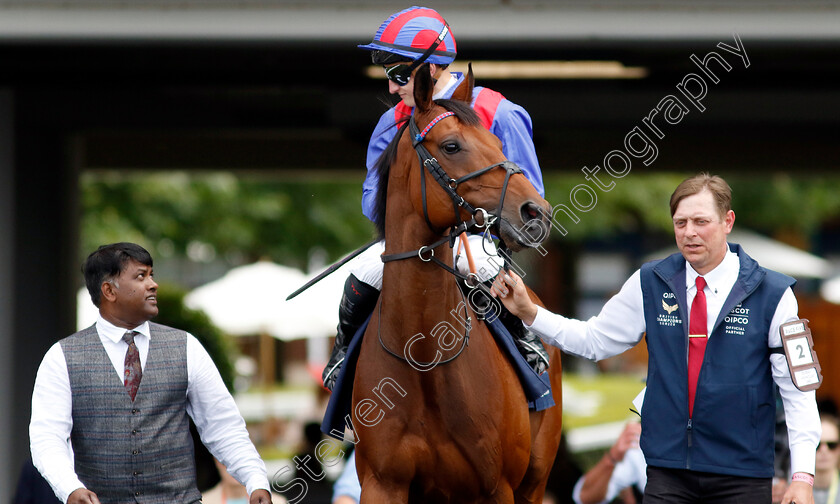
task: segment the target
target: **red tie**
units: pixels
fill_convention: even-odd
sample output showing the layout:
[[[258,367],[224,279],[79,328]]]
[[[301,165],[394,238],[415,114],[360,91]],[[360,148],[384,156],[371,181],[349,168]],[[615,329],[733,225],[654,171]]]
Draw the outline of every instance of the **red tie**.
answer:
[[[696,294],[692,303],[690,313],[689,336],[688,367],[688,381],[689,415],[692,415],[698,378],[702,364],[707,343],[707,308],[704,290],[706,283],[703,277],[699,276],[696,279]]]

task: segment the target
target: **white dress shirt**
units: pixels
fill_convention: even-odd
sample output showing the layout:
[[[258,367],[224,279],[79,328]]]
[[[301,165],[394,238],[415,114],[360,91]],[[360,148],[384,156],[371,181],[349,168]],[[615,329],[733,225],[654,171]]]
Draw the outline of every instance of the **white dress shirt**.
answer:
[[[226,388],[216,367],[206,350],[194,336],[187,334],[187,366],[188,370],[187,411],[196,425],[202,441],[214,456],[220,460],[234,477],[245,485],[249,493],[257,489],[270,489],[265,466],[250,439],[243,420],[232,397]],[[70,437],[73,424],[72,413],[72,397],[67,366],[60,344],[56,343],[48,350],[37,372],[32,399],[32,413],[30,425],[30,445],[34,464],[50,484],[61,501],[66,502],[71,492],[84,486],[75,473],[74,460]],[[95,325],[101,341],[121,381],[123,377],[125,356],[128,346],[122,339],[126,329],[115,326],[100,316]],[[151,336],[148,321],[135,329],[139,334],[134,337],[140,355],[141,367],[145,370]]]
[[[608,301],[598,315],[586,321],[566,318],[539,307],[534,323],[528,327],[547,342],[569,353],[597,361],[620,354],[640,342],[646,330],[640,274],[638,269],[625,283],[619,292]],[[801,392],[793,384],[784,354],[770,354],[773,379],[779,388],[783,402],[789,436],[792,472],[804,472],[814,474],[816,448],[820,438],[821,426],[815,400],[815,391]],[[736,253],[729,250],[720,265],[705,275],[706,287],[708,335],[717,320],[723,305],[736,281],[740,270],[740,262]],[[782,347],[779,328],[781,324],[798,319],[798,304],[792,290],[788,287],[777,305],[768,334],[768,347]],[[686,261],[686,302],[690,307],[696,293],[695,279],[698,275]]]
[[[636,486],[639,491],[643,493],[646,486],[646,471],[647,465],[643,454],[640,448],[637,447],[627,450],[622,460],[615,464],[613,471],[607,485],[605,496],[598,504],[606,504],[612,502],[619,494],[623,489]],[[581,492],[585,479],[585,475],[580,477],[573,488],[572,497],[576,504],[581,504]]]

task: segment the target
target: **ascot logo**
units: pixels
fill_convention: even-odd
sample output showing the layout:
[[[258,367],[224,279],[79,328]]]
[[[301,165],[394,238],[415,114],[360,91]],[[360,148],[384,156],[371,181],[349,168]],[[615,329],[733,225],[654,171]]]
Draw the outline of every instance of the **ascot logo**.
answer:
[[[724,319],[725,325],[725,333],[741,336],[745,335],[745,330],[750,321],[750,308],[744,308],[740,302]]]

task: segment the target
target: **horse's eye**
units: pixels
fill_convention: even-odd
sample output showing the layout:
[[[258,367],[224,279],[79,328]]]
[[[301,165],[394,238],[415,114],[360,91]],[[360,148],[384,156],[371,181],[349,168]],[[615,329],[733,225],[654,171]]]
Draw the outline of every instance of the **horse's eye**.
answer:
[[[452,141],[452,142],[443,143],[442,147],[443,151],[447,154],[454,154],[460,151],[461,149],[460,145],[456,142]]]

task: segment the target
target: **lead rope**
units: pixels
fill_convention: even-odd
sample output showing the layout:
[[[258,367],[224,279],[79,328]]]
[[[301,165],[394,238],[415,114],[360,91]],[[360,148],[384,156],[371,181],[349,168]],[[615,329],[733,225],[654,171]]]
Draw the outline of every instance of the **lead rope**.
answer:
[[[460,236],[460,242],[461,244],[460,249],[463,249],[468,261],[469,268],[472,275],[476,275],[476,269],[473,257],[471,251],[469,241],[466,232],[462,232]]]

